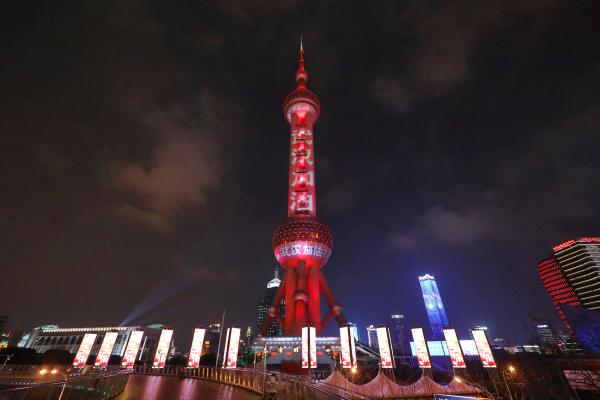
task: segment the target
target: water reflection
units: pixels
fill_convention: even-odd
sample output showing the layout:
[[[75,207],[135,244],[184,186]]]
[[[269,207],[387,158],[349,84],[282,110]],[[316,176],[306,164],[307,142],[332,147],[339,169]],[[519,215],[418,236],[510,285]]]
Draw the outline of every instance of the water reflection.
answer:
[[[117,400],[163,400],[167,399],[196,400],[200,399],[239,400],[254,400],[259,399],[259,396],[247,391],[230,386],[194,379],[183,379],[176,377],[168,377],[146,376],[133,375],[130,378],[124,393],[117,397]]]

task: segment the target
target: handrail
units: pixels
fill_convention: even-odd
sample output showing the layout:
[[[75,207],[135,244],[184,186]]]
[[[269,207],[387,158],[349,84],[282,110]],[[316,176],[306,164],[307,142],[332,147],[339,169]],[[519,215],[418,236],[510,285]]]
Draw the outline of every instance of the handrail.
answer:
[[[294,390],[302,390],[298,387],[303,387],[311,391],[320,393],[329,398],[342,400],[353,399],[366,400],[367,398],[347,390],[329,385],[324,387],[313,382],[293,375],[241,368],[233,369],[227,369],[211,367],[188,368],[181,366],[166,366],[162,368],[153,368],[150,366],[136,366],[134,370],[134,374],[146,375],[169,376],[177,376],[212,381],[237,387],[248,390],[261,395],[269,393],[276,393],[286,388]]]
[[[58,381],[47,382],[43,382],[27,386],[21,386],[13,388],[8,388],[0,389],[0,393],[14,392],[19,391],[29,390],[33,388],[42,388],[46,387],[63,385],[68,384],[79,383],[97,379],[102,378],[110,378],[122,375],[126,375],[131,374],[132,370],[127,370],[105,374],[99,373],[93,373],[82,375],[72,375],[74,379],[66,379]]]

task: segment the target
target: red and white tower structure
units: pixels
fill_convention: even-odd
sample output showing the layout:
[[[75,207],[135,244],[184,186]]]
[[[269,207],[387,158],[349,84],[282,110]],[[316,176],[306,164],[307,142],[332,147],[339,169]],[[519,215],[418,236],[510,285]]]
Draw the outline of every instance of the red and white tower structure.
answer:
[[[286,221],[277,227],[274,233],[272,245],[275,256],[285,271],[282,283],[264,322],[263,331],[269,326],[273,318],[278,320],[286,335],[300,336],[302,326],[315,326],[317,334],[334,317],[340,326],[345,326],[347,323],[339,305],[333,296],[321,271],[332,252],[332,236],[328,227],[317,219],[316,206],[314,149],[314,139],[313,128],[319,118],[320,110],[320,102],[316,94],[307,88],[308,74],[304,67],[304,53],[301,40],[299,55],[299,65],[296,75],[297,88],[285,97],[283,105],[284,117],[290,126],[290,158],[288,192],[288,213]],[[328,304],[330,312],[322,318],[320,305],[321,293]],[[285,315],[280,315],[278,311],[283,300],[285,300]]]

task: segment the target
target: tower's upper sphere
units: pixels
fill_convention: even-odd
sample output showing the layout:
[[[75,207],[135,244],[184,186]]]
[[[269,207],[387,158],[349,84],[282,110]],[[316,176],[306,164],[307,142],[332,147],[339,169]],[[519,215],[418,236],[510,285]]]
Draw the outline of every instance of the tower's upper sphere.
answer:
[[[305,261],[307,265],[315,265],[319,268],[323,266],[327,261],[332,251],[332,235],[328,227],[315,218],[308,218],[290,218],[276,228],[273,238],[272,245],[275,256],[280,264],[285,268],[296,267],[299,261]]]
[[[307,88],[306,84],[309,77],[308,73],[304,68],[304,60],[303,56],[304,52],[301,44],[299,55],[299,65],[295,77],[297,83],[297,87],[285,97],[283,105],[284,116],[290,124],[292,119],[291,116],[294,111],[306,111],[313,114],[313,123],[317,122],[320,112],[320,101],[316,94]]]
[[[317,122],[320,112],[320,101],[317,95],[306,87],[298,87],[287,95],[284,99],[283,108],[284,116],[289,124],[291,121],[291,112],[300,108],[310,111],[314,114],[313,123]],[[299,105],[296,107],[292,106]]]

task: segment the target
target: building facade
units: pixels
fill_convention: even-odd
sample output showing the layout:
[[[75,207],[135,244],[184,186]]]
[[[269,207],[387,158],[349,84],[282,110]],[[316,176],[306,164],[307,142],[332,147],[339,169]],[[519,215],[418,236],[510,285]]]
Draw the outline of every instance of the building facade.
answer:
[[[448,322],[445,311],[436,281],[434,276],[427,274],[419,277],[418,276],[430,325],[432,330],[433,338],[442,340],[444,338],[443,333],[444,328],[448,327]]]
[[[367,334],[368,344],[370,348],[376,351],[379,351],[379,348],[377,334],[377,327],[374,325],[370,325],[366,328],[367,330]]]
[[[397,356],[401,356],[408,355],[409,351],[408,347],[408,343],[406,335],[405,324],[405,320],[404,315],[400,314],[394,314],[390,316],[390,326],[389,324],[390,337],[394,354]]]
[[[354,337],[355,341],[360,341],[360,336],[357,324],[356,324],[352,322],[348,322],[348,325],[350,328],[351,335]]]
[[[217,323],[212,323],[214,324],[210,324],[206,331],[201,355],[208,354],[217,354],[219,348],[219,344],[221,337],[221,325]]]
[[[24,334],[19,343],[20,346],[33,349],[39,353],[44,353],[50,350],[64,350],[75,355],[86,333],[95,333],[97,337],[90,353],[92,355],[97,355],[105,334],[108,332],[117,332],[118,334],[111,355],[122,357],[131,334],[134,330],[143,330],[144,334],[138,355],[137,360],[141,362],[151,362],[154,354],[162,328],[160,325],[120,327],[96,327],[74,328],[62,328],[55,325],[44,325]]]
[[[550,257],[539,262],[537,266],[538,273],[545,289],[551,298],[558,314],[569,333],[573,336],[574,334],[565,314],[560,306],[564,304],[575,307],[596,310],[600,310],[600,237],[582,237],[566,241],[553,247],[553,253]]]

